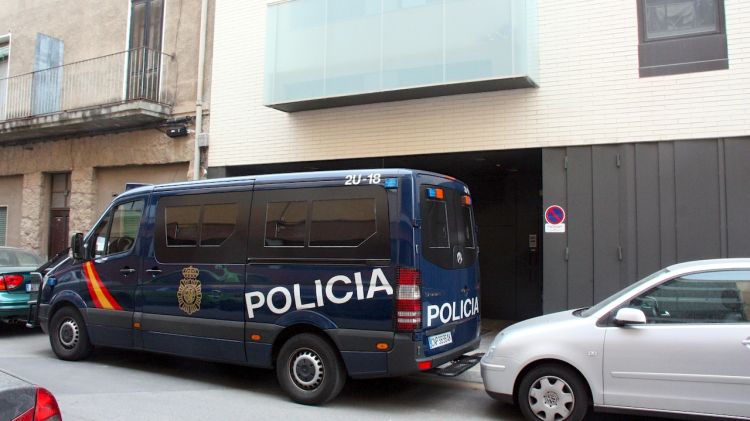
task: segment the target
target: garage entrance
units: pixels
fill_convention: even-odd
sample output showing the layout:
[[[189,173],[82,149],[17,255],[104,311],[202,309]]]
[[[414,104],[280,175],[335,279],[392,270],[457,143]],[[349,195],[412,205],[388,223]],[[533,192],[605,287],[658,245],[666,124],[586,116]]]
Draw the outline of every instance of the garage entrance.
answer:
[[[453,176],[467,183],[471,190],[479,230],[482,314],[486,319],[521,320],[542,314],[542,170],[541,149],[526,150],[494,151],[323,161],[229,167],[225,169],[225,174],[211,174],[233,176],[287,172],[373,168],[407,168],[422,169]]]

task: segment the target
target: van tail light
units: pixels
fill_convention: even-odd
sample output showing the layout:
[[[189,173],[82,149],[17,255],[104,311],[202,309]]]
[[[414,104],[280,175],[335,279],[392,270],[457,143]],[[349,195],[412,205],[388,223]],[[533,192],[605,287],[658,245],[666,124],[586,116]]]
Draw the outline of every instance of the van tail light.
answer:
[[[418,270],[409,268],[397,268],[397,275],[396,317],[396,328],[400,331],[410,331],[419,330],[421,326],[422,313],[421,312],[422,306],[420,289],[421,283],[420,274]]]
[[[13,290],[17,288],[24,283],[24,278],[22,275],[14,274],[7,274],[5,275],[0,275],[0,291],[8,291]]]
[[[21,415],[13,419],[13,421],[62,421],[62,417],[56,400],[52,394],[47,390],[43,388],[37,388],[36,395],[36,402],[35,407],[31,408]]]

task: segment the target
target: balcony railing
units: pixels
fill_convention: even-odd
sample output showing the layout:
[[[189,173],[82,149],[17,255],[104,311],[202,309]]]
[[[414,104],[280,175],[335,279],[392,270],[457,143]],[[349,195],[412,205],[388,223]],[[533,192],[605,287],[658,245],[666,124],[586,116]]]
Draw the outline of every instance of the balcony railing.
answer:
[[[139,48],[126,51],[15,76],[0,80],[0,120],[11,120],[83,109],[140,100],[171,106],[174,99],[170,80],[171,74],[172,56],[147,48]],[[3,92],[6,98],[2,102]]]

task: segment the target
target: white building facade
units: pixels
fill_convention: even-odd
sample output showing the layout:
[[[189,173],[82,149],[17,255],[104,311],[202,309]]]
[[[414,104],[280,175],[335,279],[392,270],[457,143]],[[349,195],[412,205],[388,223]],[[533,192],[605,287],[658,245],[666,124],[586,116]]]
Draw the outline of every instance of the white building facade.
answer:
[[[484,314],[513,320],[564,308],[587,305],[649,273],[671,263],[700,258],[750,255],[750,230],[740,216],[750,197],[742,186],[750,177],[743,164],[750,158],[750,4],[739,0],[663,0],[560,2],[548,0],[292,0],[283,2],[227,0],[217,3],[215,20],[209,177],[271,172],[380,166],[406,166],[444,172],[464,180],[473,188],[482,250],[483,300],[498,304]],[[556,203],[567,210],[567,229],[564,233],[545,232],[544,209]]]

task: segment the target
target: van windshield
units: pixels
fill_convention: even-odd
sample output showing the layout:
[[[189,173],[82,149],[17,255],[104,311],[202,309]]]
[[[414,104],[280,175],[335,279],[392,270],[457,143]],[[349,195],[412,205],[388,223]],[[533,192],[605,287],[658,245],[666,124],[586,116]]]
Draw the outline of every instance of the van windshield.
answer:
[[[444,268],[458,268],[467,267],[473,264],[476,258],[476,247],[473,211],[470,203],[470,199],[461,192],[451,189],[434,186],[423,186],[420,192],[422,224],[422,246],[426,259],[433,263]]]

